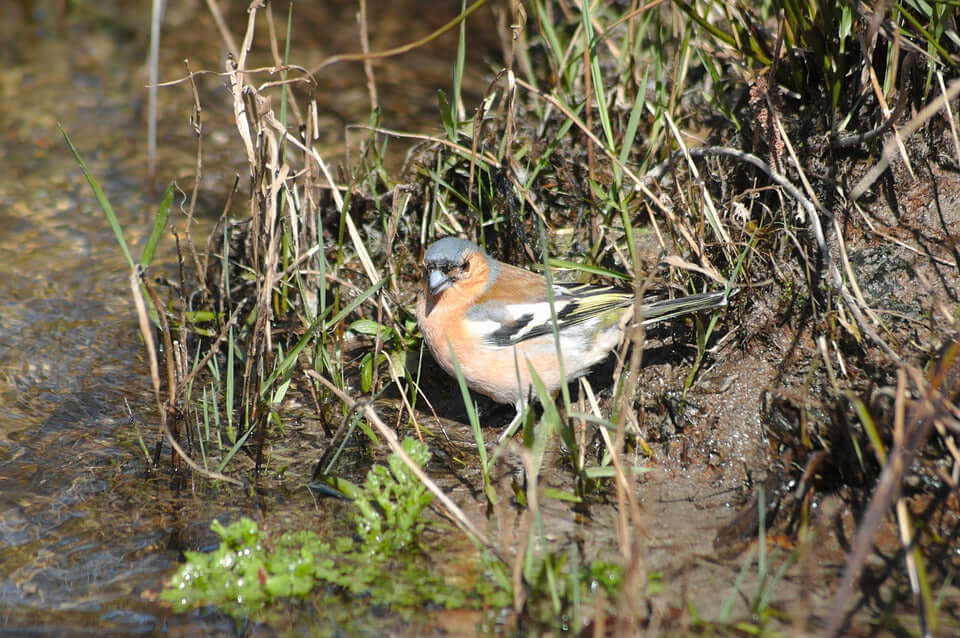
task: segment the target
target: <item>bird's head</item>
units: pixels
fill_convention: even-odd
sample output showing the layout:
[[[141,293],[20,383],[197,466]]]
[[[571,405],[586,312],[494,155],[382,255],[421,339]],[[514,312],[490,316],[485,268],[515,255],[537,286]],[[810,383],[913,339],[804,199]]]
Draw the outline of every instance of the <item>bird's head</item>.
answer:
[[[425,289],[433,298],[451,288],[455,288],[464,293],[473,292],[478,295],[496,276],[499,264],[488,256],[482,248],[470,241],[454,237],[448,237],[438,240],[429,246],[424,255],[424,273]]]

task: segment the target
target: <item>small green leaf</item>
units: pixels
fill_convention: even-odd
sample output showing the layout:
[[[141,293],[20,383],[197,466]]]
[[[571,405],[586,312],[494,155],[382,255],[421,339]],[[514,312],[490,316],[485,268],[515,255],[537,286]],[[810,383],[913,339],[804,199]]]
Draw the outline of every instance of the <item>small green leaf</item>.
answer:
[[[443,125],[448,137],[452,141],[456,141],[457,137],[450,103],[443,90],[438,90],[438,103]]]
[[[575,495],[556,488],[544,487],[541,490],[542,497],[546,499],[551,499],[569,502],[578,503],[582,502],[581,498]]]
[[[156,219],[143,251],[140,261],[140,265],[145,269],[149,266],[153,259],[160,240],[166,228],[169,215],[169,210],[172,200],[174,189],[174,184],[172,183],[167,187],[157,211]]]
[[[367,352],[361,359],[359,366],[360,366],[361,379],[361,388],[364,393],[369,393],[372,387],[373,369],[373,352]]]
[[[187,311],[183,314],[187,320],[192,323],[204,323],[214,321],[219,314],[214,311],[200,310],[202,311]]]
[[[348,330],[361,334],[373,336],[376,335],[379,326],[378,322],[368,319],[358,319],[349,325]]]

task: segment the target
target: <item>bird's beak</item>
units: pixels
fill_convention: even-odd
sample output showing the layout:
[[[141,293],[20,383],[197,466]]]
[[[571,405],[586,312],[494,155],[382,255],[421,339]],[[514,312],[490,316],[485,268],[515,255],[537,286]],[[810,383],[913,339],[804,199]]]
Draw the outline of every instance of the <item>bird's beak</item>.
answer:
[[[431,270],[428,275],[428,287],[430,294],[434,296],[439,294],[449,287],[452,283],[452,280],[444,273],[438,270]]]

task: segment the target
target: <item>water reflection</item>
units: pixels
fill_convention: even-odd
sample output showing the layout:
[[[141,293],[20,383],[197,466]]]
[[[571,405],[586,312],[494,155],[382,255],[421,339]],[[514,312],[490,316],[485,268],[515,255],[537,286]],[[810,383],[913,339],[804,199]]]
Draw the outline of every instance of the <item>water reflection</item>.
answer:
[[[0,155],[4,158],[0,172],[0,627],[39,633],[78,632],[85,626],[116,633],[150,633],[165,623],[202,623],[201,633],[232,632],[231,623],[201,616],[170,620],[152,599],[183,546],[197,547],[212,539],[205,529],[212,516],[256,515],[258,505],[236,494],[172,493],[164,479],[149,476],[138,433],[149,447],[156,443],[155,410],[136,335],[125,262],[56,126],[61,122],[104,187],[125,228],[127,240],[138,255],[158,199],[146,184],[144,83],[150,3],[20,0],[0,5]],[[385,125],[419,131],[437,128],[435,89],[448,85],[453,34],[424,51],[376,64]],[[210,74],[199,79],[207,137],[201,217],[217,216],[235,174],[246,172],[232,126],[229,99],[222,79]],[[182,77],[186,57],[193,69],[221,69],[224,51],[202,1],[171,2],[163,32],[161,78]],[[358,50],[355,2],[337,2],[322,8],[298,5],[293,58],[308,66],[334,53]],[[158,181],[178,180],[185,191],[191,189],[196,144],[189,121],[193,98],[185,85],[160,91]],[[370,3],[372,48],[385,48],[424,35],[455,15],[461,3]],[[344,65],[323,76],[320,110],[329,126],[327,145],[343,156],[343,125],[366,121],[369,105],[361,67]],[[278,482],[292,515],[311,517],[314,504],[298,482],[287,489]],[[241,34],[246,3],[222,3],[232,7],[228,17],[235,35]],[[286,2],[273,3],[279,25],[285,24]],[[479,76],[467,87],[483,87]],[[157,259],[174,263],[168,253]]]

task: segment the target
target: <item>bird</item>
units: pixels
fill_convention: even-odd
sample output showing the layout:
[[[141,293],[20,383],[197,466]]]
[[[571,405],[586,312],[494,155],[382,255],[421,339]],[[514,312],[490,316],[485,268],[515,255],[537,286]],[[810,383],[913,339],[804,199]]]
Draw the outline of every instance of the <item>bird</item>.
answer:
[[[606,285],[571,283],[553,283],[550,289],[543,275],[496,260],[474,242],[452,236],[437,239],[424,253],[422,282],[417,297],[416,318],[425,342],[434,359],[447,374],[457,378],[455,361],[469,388],[499,403],[514,405],[518,412],[499,439],[508,437],[518,422],[530,397],[535,396],[532,369],[551,395],[564,384],[585,375],[617,346],[634,313],[635,296],[632,290]],[[645,299],[640,307],[644,326],[689,313],[725,307],[727,300],[727,290],[672,299]],[[554,336],[554,317],[559,348]]]

